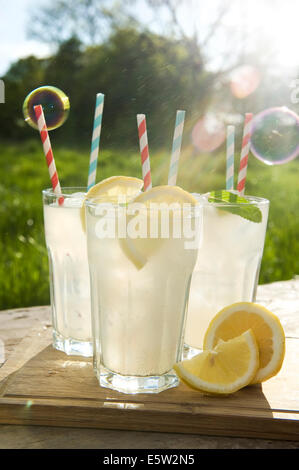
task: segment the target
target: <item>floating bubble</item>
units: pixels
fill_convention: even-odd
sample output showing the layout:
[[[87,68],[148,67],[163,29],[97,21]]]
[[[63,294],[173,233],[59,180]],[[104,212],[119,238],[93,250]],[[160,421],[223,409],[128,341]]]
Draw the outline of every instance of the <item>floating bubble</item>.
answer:
[[[70,107],[69,99],[64,92],[57,88],[52,86],[43,86],[34,90],[27,95],[23,104],[23,113],[26,122],[35,129],[38,129],[37,122],[34,110],[34,106],[38,105],[42,105],[48,130],[52,130],[58,128],[64,123],[68,116]]]
[[[234,69],[231,75],[231,80],[230,85],[232,94],[237,98],[241,99],[245,98],[255,91],[258,86],[260,82],[260,75],[258,71],[255,67],[248,65],[244,65]]]
[[[199,150],[209,152],[213,151],[219,147],[224,141],[226,137],[224,125],[222,121],[218,119],[216,115],[211,113],[208,113],[202,118],[197,122],[193,128],[191,137],[193,145]]]
[[[265,110],[254,117],[251,140],[251,150],[255,157],[268,165],[283,164],[295,158],[299,155],[299,116],[294,112],[285,107],[273,107]]]

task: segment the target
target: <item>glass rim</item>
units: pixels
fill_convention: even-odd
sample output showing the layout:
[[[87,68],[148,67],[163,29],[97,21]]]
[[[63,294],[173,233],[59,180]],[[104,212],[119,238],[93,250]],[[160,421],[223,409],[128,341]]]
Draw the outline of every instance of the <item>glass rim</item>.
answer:
[[[203,207],[232,207],[257,206],[265,206],[269,205],[270,201],[268,199],[256,196],[248,195],[241,196],[248,199],[250,199],[246,202],[212,202],[208,201],[208,195],[210,194],[209,192],[201,194],[199,193],[192,193],[193,195],[198,196],[198,198]]]
[[[69,186],[71,187],[63,186],[65,187],[61,187],[61,191],[59,194],[54,192],[53,188],[46,188],[42,190],[42,194],[46,196],[54,197],[58,198],[62,196],[66,198],[69,197],[76,192],[80,192],[86,194],[87,192],[87,187],[85,186]]]

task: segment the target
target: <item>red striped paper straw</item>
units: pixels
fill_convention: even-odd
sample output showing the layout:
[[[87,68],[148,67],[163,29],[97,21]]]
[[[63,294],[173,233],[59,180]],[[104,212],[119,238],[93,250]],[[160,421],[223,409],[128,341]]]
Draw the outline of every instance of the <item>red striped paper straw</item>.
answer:
[[[140,150],[141,155],[142,169],[142,175],[144,182],[144,192],[152,188],[149,153],[147,133],[146,118],[144,114],[138,114],[137,117],[138,130]]]
[[[58,201],[59,205],[63,205],[64,199],[61,193],[61,189],[57,172],[54,158],[49,137],[44,115],[42,105],[33,106],[37,120],[37,123],[40,134],[44,152],[49,171],[49,173],[52,185],[53,191],[58,197]]]
[[[250,146],[250,142],[252,130],[252,126],[253,114],[251,113],[246,113],[245,116],[243,135],[242,146],[238,176],[237,190],[239,194],[244,195],[247,172],[248,160]]]

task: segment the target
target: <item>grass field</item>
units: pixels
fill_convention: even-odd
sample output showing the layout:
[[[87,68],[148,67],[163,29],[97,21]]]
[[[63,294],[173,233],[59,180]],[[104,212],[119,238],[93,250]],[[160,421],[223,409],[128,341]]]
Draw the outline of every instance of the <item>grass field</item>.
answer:
[[[49,177],[39,141],[37,139],[21,145],[0,144],[0,195],[1,199],[0,210],[0,309],[48,304],[49,299],[47,254],[44,241],[41,192],[42,188],[49,186]],[[291,278],[299,272],[299,219],[298,215],[299,199],[298,181],[299,177],[299,160],[283,165],[272,167],[266,166],[250,156],[246,193],[269,198],[271,202],[267,235],[259,283],[264,283]],[[225,158],[223,154],[198,155],[192,148],[187,147],[181,157],[178,184],[188,191],[205,192],[212,189],[223,189],[225,180]],[[89,151],[71,151],[60,147],[55,149],[56,163],[62,186],[85,186],[87,178]],[[112,175],[121,174],[141,177],[139,153],[107,151],[101,152],[98,170],[98,180]],[[151,160],[153,184],[166,184],[169,158],[168,153],[162,151],[151,154]]]

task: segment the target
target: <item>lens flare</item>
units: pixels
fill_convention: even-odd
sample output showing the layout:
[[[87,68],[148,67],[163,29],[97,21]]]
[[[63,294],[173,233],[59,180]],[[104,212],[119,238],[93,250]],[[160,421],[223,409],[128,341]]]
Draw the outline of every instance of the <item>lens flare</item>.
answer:
[[[69,99],[64,92],[57,88],[52,86],[43,86],[34,90],[28,94],[23,103],[23,112],[25,120],[29,125],[35,129],[38,129],[37,122],[34,110],[34,106],[38,105],[42,105],[48,130],[52,130],[58,128],[64,123],[68,116],[70,107]]]
[[[295,158],[299,155],[299,116],[294,112],[285,107],[274,107],[263,111],[254,117],[253,122],[253,126],[251,140],[251,150],[254,156],[268,165],[283,164],[288,162]]]
[[[248,65],[244,65],[237,68],[232,72],[230,85],[231,91],[234,96],[239,99],[244,99],[255,91],[259,85],[260,81],[260,75],[258,71],[255,67]]]
[[[193,128],[191,137],[193,145],[200,151],[210,152],[216,149],[224,142],[225,138],[225,127],[222,121],[219,120],[216,115],[209,113],[206,115],[197,122]]]

